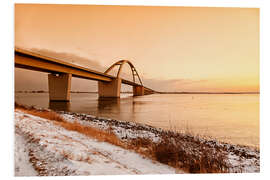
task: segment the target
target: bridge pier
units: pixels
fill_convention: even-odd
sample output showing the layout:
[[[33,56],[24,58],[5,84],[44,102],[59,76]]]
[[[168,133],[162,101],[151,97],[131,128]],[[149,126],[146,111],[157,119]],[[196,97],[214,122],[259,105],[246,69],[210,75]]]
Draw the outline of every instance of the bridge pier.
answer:
[[[15,48],[15,68],[22,68],[37,71],[49,73],[55,73],[48,75],[49,92],[49,97],[50,101],[70,101],[71,77],[73,76],[79,78],[89,79],[98,81],[98,91],[99,97],[105,97],[119,98],[121,89],[121,83],[133,86],[133,96],[141,96],[156,93],[151,89],[143,86],[142,82],[138,73],[134,66],[130,61],[126,60],[122,60],[118,61],[111,66],[103,73],[98,72],[93,70],[69,63],[61,60],[48,57],[25,50],[17,48]],[[129,65],[131,69],[133,77],[133,82],[120,78],[121,73],[123,68],[122,68],[125,63]],[[120,65],[118,70],[117,77],[108,74],[113,68]],[[136,83],[136,77],[139,81],[139,83]]]
[[[144,87],[142,86],[133,86],[133,96],[143,96],[144,94]]]
[[[67,73],[62,73],[64,74],[57,74],[59,75],[53,74],[48,74],[49,93],[49,97],[50,101],[68,101],[70,100],[70,96],[71,80],[72,75]]]
[[[121,87],[122,79],[120,78],[116,78],[114,79],[110,82],[100,82],[99,80],[98,85],[98,91],[99,97],[108,97],[119,98],[120,96]]]

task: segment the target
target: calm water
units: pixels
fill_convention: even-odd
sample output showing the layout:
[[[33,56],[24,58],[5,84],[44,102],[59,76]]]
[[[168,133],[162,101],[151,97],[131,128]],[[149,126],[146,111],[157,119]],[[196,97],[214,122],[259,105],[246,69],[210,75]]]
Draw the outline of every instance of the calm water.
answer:
[[[71,103],[58,103],[60,102],[49,103],[47,93],[16,93],[15,98],[16,102],[27,105],[34,105],[37,107],[42,107],[57,110],[64,110],[73,112],[86,113],[93,115],[126,121],[138,122],[166,129],[170,129],[182,132],[188,132],[199,135],[215,138],[222,141],[232,143],[259,147],[259,94],[168,94],[156,94],[138,97],[133,97],[124,93],[119,100],[98,100],[98,95],[89,93],[77,94],[71,93]]]

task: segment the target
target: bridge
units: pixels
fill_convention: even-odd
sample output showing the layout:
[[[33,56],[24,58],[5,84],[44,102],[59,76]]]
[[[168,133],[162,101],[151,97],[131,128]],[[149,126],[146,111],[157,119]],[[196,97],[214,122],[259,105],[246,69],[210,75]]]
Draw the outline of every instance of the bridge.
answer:
[[[139,75],[137,71],[131,62],[127,60],[121,60],[117,62],[112,65],[103,73],[87,68],[66,62],[55,58],[49,57],[22,49],[18,48],[15,48],[15,68],[21,68],[48,73],[49,97],[50,101],[69,101],[70,99],[71,78],[74,77],[92,80],[98,81],[98,93],[99,97],[103,97],[118,98],[120,97],[121,84],[125,84],[133,86],[133,96],[141,96],[155,93],[155,91],[151,89],[144,86]],[[121,78],[120,76],[124,64],[128,64],[131,69],[133,81],[126,80]],[[114,67],[119,67],[118,72],[116,77],[108,74]],[[139,83],[136,83],[136,77],[139,81]]]

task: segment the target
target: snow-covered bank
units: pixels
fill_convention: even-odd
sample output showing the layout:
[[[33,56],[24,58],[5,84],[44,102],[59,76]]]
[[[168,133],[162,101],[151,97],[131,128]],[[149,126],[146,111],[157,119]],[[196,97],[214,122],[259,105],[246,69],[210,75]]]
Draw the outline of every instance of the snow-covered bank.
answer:
[[[92,115],[67,112],[54,112],[49,110],[20,107],[15,110],[16,140],[24,150],[16,147],[15,156],[21,156],[25,159],[29,159],[30,163],[26,162],[27,166],[25,171],[30,172],[24,174],[21,170],[22,161],[17,160],[21,157],[16,157],[15,171],[19,170],[15,175],[34,175],[35,170],[39,175],[70,175],[111,174],[136,174],[189,173],[210,173],[239,172],[260,172],[260,154],[259,150],[248,147],[233,145],[212,140],[207,140],[199,137],[167,131],[146,125],[91,116]],[[35,169],[34,173],[31,165]],[[45,119],[40,117],[50,118]]]
[[[148,159],[136,153],[105,142],[101,142],[74,131],[69,131],[61,127],[56,125],[51,121],[46,119],[31,115],[19,110],[15,110],[15,176],[22,176],[49,175],[53,176],[62,175],[91,175],[136,174],[171,174],[176,173],[175,169],[169,166]],[[178,170],[177,173],[184,173]]]
[[[85,126],[89,126],[107,130],[109,129],[115,134],[123,141],[133,141],[139,138],[147,140],[157,144],[169,139],[170,144],[174,145],[171,147],[178,147],[176,146],[181,147],[182,154],[187,154],[186,157],[194,159],[190,161],[195,161],[202,160],[204,157],[210,164],[221,159],[223,162],[222,166],[225,167],[227,172],[249,172],[253,173],[256,172],[260,172],[260,154],[259,150],[249,147],[229,144],[227,143],[223,143],[213,140],[209,140],[189,135],[175,133],[146,125],[139,124],[131,122],[120,121],[92,116],[87,114],[66,112],[60,112],[63,117],[71,122],[75,120]],[[219,166],[219,161],[215,163]],[[206,151],[209,154],[205,154]],[[220,158],[216,156],[220,156]]]
[[[18,128],[15,131],[15,176],[37,176],[38,174],[35,170],[30,161],[28,160],[30,159],[28,154],[29,152],[27,145],[27,143]]]

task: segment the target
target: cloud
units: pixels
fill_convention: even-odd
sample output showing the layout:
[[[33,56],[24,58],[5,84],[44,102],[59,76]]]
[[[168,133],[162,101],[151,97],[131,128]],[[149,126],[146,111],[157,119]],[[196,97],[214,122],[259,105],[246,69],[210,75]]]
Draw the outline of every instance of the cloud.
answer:
[[[193,88],[204,83],[208,81],[206,80],[199,80],[181,79],[173,79],[167,80],[151,79],[143,78],[143,84],[147,87],[151,88],[157,91],[193,91],[197,91]]]
[[[104,72],[107,68],[103,66],[101,66],[98,62],[98,61],[83,57],[71,53],[63,52],[57,52],[46,49],[42,49],[32,48],[33,49],[29,49],[33,52],[41,54],[45,56],[47,56],[63,60],[70,63],[85,67],[96,70],[97,71]]]

